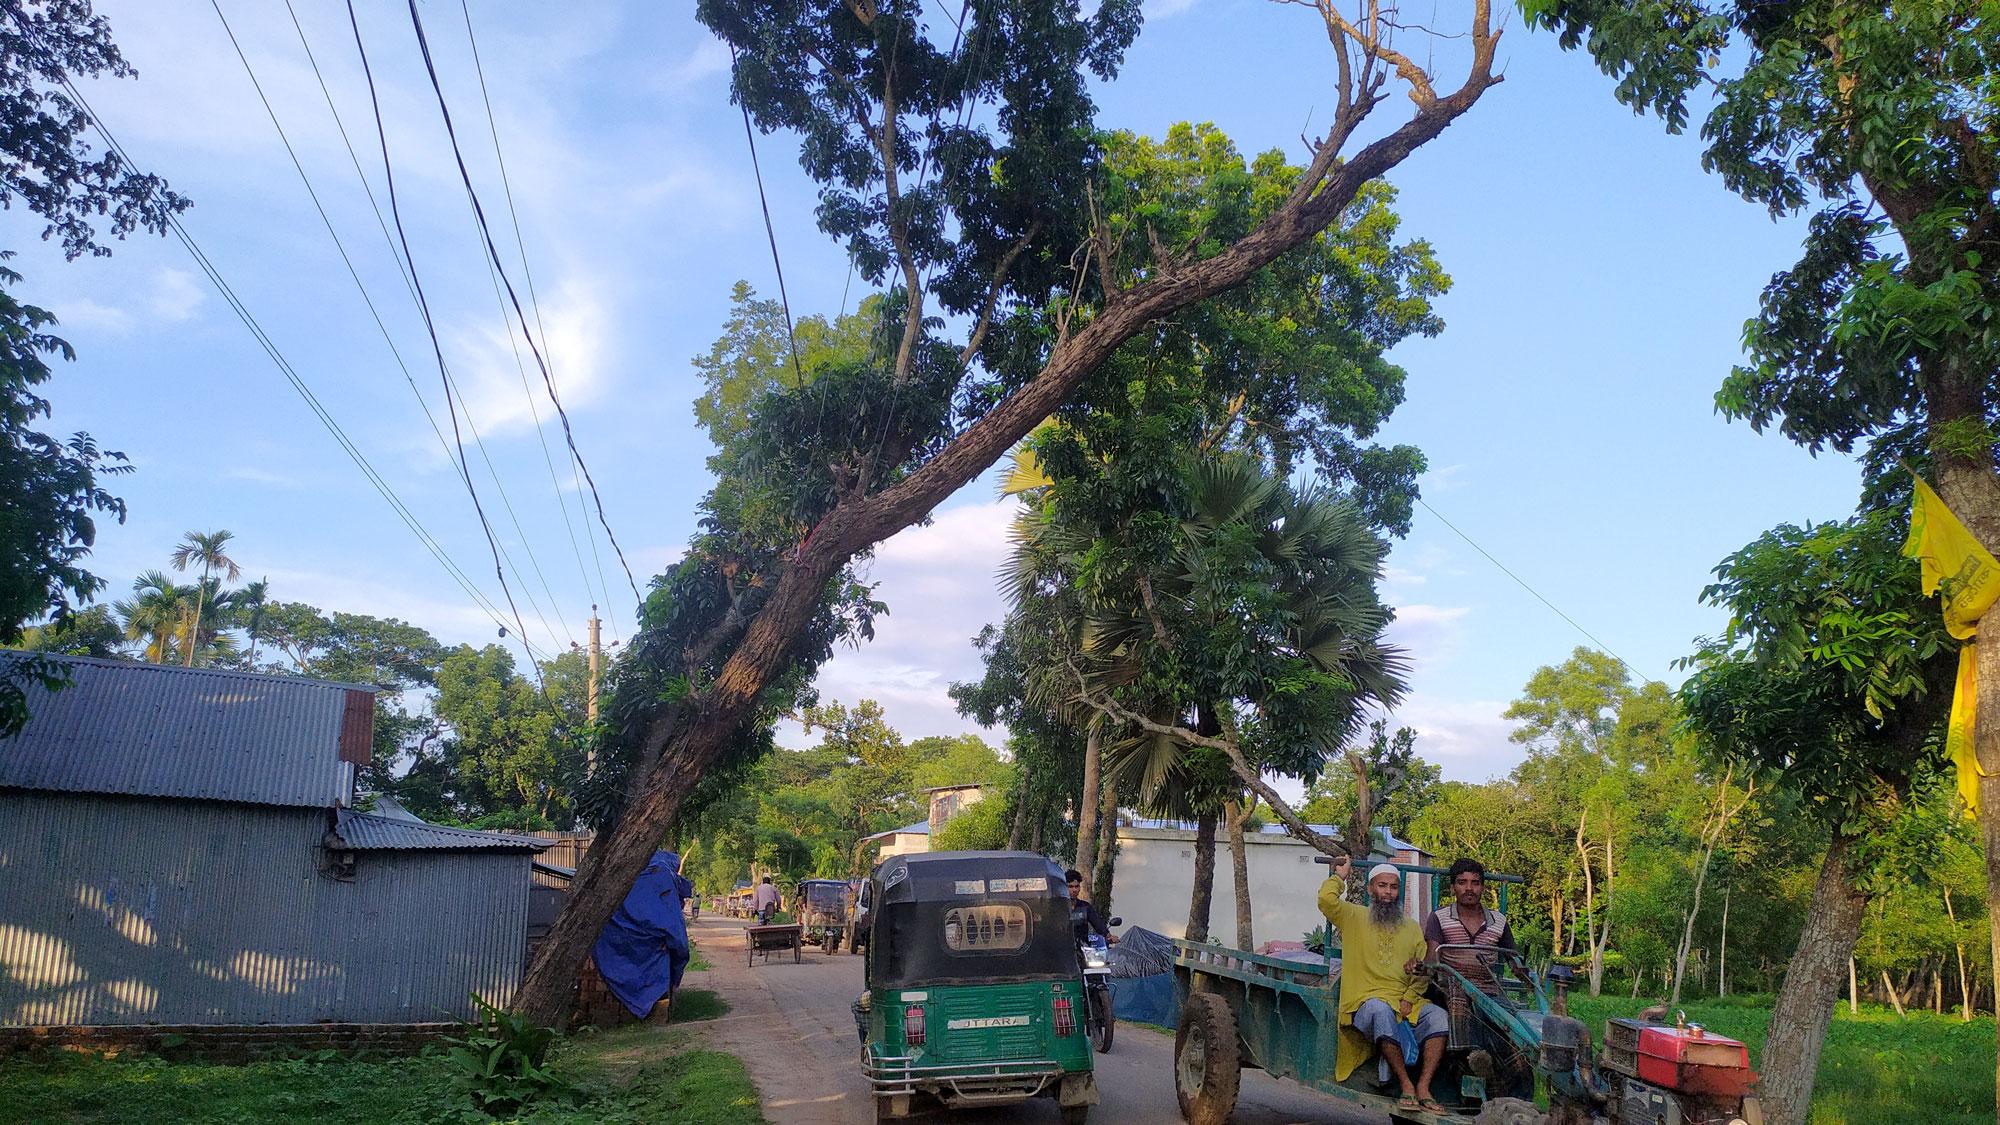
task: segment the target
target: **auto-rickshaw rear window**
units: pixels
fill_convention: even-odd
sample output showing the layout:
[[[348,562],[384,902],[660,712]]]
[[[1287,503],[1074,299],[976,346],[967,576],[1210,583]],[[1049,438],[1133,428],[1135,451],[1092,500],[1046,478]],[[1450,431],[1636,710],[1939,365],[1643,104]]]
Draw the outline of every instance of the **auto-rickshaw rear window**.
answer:
[[[955,953],[1009,952],[1026,947],[1030,932],[1030,916],[1024,904],[1013,902],[998,902],[949,909],[944,913],[943,931],[946,948]]]

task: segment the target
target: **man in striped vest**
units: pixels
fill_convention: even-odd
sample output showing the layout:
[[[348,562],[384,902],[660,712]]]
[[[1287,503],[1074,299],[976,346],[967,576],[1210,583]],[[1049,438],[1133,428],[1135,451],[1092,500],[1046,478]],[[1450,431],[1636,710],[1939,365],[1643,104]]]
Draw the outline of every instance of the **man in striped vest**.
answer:
[[[1477,860],[1461,857],[1447,871],[1453,901],[1432,913],[1423,924],[1427,947],[1426,960],[1451,966],[1486,993],[1498,996],[1499,986],[1493,970],[1499,956],[1480,952],[1485,949],[1514,951],[1517,947],[1505,914],[1485,906],[1485,868]]]

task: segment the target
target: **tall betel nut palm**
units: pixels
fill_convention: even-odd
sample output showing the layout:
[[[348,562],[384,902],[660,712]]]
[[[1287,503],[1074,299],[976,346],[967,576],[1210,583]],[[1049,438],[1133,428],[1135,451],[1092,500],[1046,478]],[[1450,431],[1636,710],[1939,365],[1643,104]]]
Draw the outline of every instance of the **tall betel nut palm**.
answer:
[[[654,585],[627,674],[636,688],[612,708],[599,758],[626,769],[619,808],[580,868],[569,902],[518,993],[516,1008],[544,1024],[565,1021],[572,984],[590,945],[702,775],[771,713],[776,694],[797,689],[840,636],[866,632],[869,603],[846,569],[850,560],[927,513],[1005,454],[1123,343],[1161,318],[1236,286],[1340,217],[1358,192],[1436,137],[1500,80],[1493,67],[1498,37],[1487,0],[1471,3],[1461,37],[1440,42],[1464,77],[1441,89],[1416,53],[1399,50],[1394,14],[1367,3],[1350,16],[1333,0],[1317,7],[1336,58],[1328,68],[1336,106],[1288,197],[1248,234],[1230,241],[1153,242],[1095,221],[1099,138],[1088,82],[1113,78],[1140,25],[1139,0],[966,0],[961,21],[920,0],[700,0],[697,14],[734,52],[732,94],[760,129],[796,134],[805,171],[820,185],[819,226],[843,245],[866,282],[888,290],[874,347],[863,362],[840,364],[762,396],[717,458],[721,475],[687,559]],[[1396,123],[1370,120],[1401,93],[1411,109]]]
[[[203,627],[205,615],[220,598],[211,597],[212,580],[219,574],[232,582],[241,576],[240,566],[225,552],[234,535],[226,529],[212,532],[187,532],[169,558],[176,570],[184,573],[193,567],[199,571],[193,608],[186,625],[184,641],[184,666],[192,668]]]

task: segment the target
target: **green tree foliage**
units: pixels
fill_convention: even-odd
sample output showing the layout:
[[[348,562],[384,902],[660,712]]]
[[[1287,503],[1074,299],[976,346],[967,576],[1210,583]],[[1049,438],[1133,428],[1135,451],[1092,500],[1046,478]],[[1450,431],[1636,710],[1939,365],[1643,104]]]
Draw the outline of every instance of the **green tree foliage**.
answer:
[[[0,496],[5,498],[6,519],[0,521],[0,645],[17,646],[29,622],[44,618],[57,628],[102,588],[105,582],[85,569],[82,562],[96,542],[97,518],[105,513],[123,522],[125,503],[103,488],[102,478],[131,471],[123,454],[100,449],[90,435],[79,433],[65,440],[33,428],[52,409],[38,389],[53,374],[45,357],[75,358],[70,345],[46,331],[55,322],[51,313],[18,300],[10,290],[20,282],[20,274],[0,265]],[[50,666],[17,657],[0,676],[0,737],[17,731],[27,716],[22,684],[28,678],[59,684]],[[5,200],[11,176],[0,176],[0,202]]]
[[[990,798],[978,802],[949,820],[932,841],[932,850],[998,850],[1006,847],[1008,831],[1007,805],[1003,800]]]
[[[438,777],[440,794],[463,817],[519,817],[518,823],[574,824],[575,813],[571,793],[584,765],[584,657],[567,652],[541,665],[546,692],[533,679],[517,672],[511,654],[494,644],[478,649],[463,645],[447,653],[437,670],[433,710],[443,729],[435,756],[412,767],[416,778]]]
[[[605,727],[616,818],[581,870],[569,905],[524,981],[516,1002],[538,1018],[558,1022],[587,947],[677,813],[714,767],[731,768],[775,716],[790,712],[833,640],[865,635],[874,604],[847,569],[855,557],[923,516],[1006,453],[1124,343],[1176,312],[1242,284],[1262,266],[1338,221],[1357,194],[1465,113],[1493,83],[1494,33],[1484,5],[1473,15],[1464,83],[1444,93],[1388,44],[1396,32],[1373,9],[1357,24],[1323,8],[1324,29],[1341,57],[1338,113],[1285,200],[1250,233],[1230,241],[1170,247],[1100,223],[1102,147],[1090,85],[1113,78],[1139,25],[1138,0],[1113,0],[1085,11],[1067,2],[996,0],[970,5],[948,35],[919,0],[871,3],[701,1],[696,15],[732,47],[732,93],[757,127],[796,135],[805,171],[820,187],[819,225],[844,247],[865,284],[884,295],[879,351],[757,400],[745,431],[718,453],[719,484],[704,506],[703,530],[675,574],[662,584],[626,663],[636,669]],[[1390,73],[1411,87],[1411,117],[1344,152],[1379,104]],[[1136,250],[1150,266],[1140,271],[1125,259]]]
[[[164,234],[173,216],[189,207],[191,202],[168,189],[163,179],[131,169],[115,151],[94,154],[90,119],[71,91],[70,82],[89,77],[129,78],[137,75],[112,41],[108,20],[93,13],[88,0],[51,0],[46,3],[10,6],[9,19],[0,25],[0,112],[7,126],[0,133],[5,172],[0,175],[0,206],[10,207],[17,200],[48,221],[43,238],[59,237],[68,258],[111,253],[98,240],[93,221],[109,217],[111,233],[120,239],[139,228]]]
[[[829,322],[823,315],[811,314],[800,317],[788,333],[783,306],[776,300],[758,298],[748,282],[738,281],[731,292],[731,310],[722,334],[707,354],[692,360],[703,379],[704,391],[694,404],[695,418],[719,449],[728,445],[747,431],[753,406],[768,395],[803,386],[824,372],[864,362],[882,320],[883,297],[875,294],[864,299],[855,313],[842,315]],[[797,366],[791,349],[796,342]]]
[[[1441,768],[1415,755],[1415,730],[1399,727],[1392,736],[1387,730],[1387,720],[1377,720],[1370,724],[1368,745],[1354,748],[1366,769],[1373,807],[1370,814],[1375,824],[1406,837],[1412,822],[1442,796]],[[1298,814],[1312,824],[1344,825],[1354,816],[1356,801],[1356,779],[1352,770],[1331,769],[1309,784]]]

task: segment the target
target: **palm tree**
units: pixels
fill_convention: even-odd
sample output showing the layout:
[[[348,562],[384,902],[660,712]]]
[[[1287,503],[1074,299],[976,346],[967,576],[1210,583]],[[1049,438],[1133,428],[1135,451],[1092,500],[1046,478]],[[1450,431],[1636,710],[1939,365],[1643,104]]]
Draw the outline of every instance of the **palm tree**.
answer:
[[[178,585],[162,571],[152,570],[141,574],[132,584],[132,597],[115,603],[113,608],[123,625],[125,636],[134,642],[142,642],[141,659],[154,663],[167,663],[173,656],[175,631],[186,616],[188,601],[195,593],[192,588]]]
[[[249,641],[247,662],[253,669],[257,646],[267,603],[268,578],[249,583],[229,597],[231,612],[240,617]]]
[[[214,600],[209,597],[211,576],[219,572],[230,581],[236,581],[241,575],[241,567],[226,554],[226,547],[234,536],[227,529],[206,533],[188,532],[169,559],[177,571],[186,572],[192,565],[199,564],[200,573],[192,616],[188,619],[184,642],[184,665],[192,668],[205,609]]]

